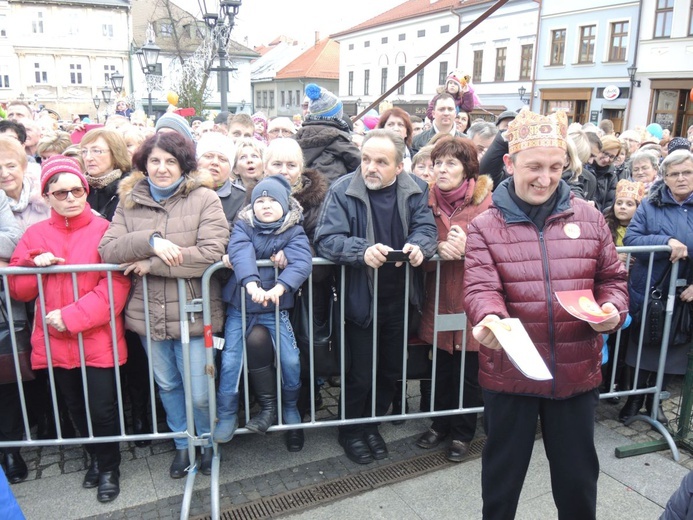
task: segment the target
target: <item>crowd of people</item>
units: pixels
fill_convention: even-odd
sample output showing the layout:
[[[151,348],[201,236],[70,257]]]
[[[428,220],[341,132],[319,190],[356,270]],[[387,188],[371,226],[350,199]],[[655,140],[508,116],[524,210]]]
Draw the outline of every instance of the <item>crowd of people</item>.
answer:
[[[503,112],[493,121],[471,119],[475,96],[467,75],[455,71],[428,105],[428,122],[390,105],[356,123],[344,114],[340,97],[313,83],[305,87],[306,112],[301,120],[222,113],[212,120],[189,120],[173,112],[162,115],[151,129],[138,124],[125,104],[101,126],[85,132],[79,124],[72,134],[43,128],[26,103],[11,101],[0,129],[0,217],[2,265],[41,267],[76,264],[119,264],[123,272],[87,272],[77,275],[77,295],[67,274],[10,276],[13,316],[33,315],[32,364],[38,377],[24,386],[38,438],[55,438],[55,429],[81,436],[120,435],[114,373],[119,369],[130,405],[128,427],[133,434],[151,433],[149,364],[171,432],[187,430],[181,325],[177,279],[185,279],[189,298],[200,297],[202,273],[219,260],[228,268],[211,280],[212,331],[225,339],[219,358],[216,418],[210,419],[204,332],[201,318],[189,321],[190,376],[195,432],[209,440],[199,453],[200,472],[211,474],[212,442],[230,443],[239,424],[244,372],[258,409],[244,427],[262,435],[281,417],[282,424],[300,424],[306,412],[306,397],[321,384],[301,369],[300,354],[290,321],[295,294],[312,279],[316,313],[325,313],[337,270],[312,268],[311,257],[319,256],[345,267],[344,334],[348,352],[341,397],[347,420],[398,414],[405,339],[437,346],[435,388],[422,386],[421,411],[484,407],[485,446],[482,479],[485,518],[513,518],[530,456],[539,416],[552,474],[553,491],[560,518],[594,518],[598,465],[593,436],[595,410],[602,374],[603,335],[617,332],[629,315],[641,316],[648,257],[617,255],[615,245],[670,245],[672,254],[657,256],[651,279],[663,276],[671,262],[687,258],[693,239],[689,208],[693,203],[693,126],[685,137],[671,136],[657,124],[629,129],[616,136],[611,123],[569,125],[564,112],[544,116],[525,110]],[[549,382],[529,380],[509,361],[492,329],[503,318],[520,318],[554,378]],[[446,458],[457,463],[467,458],[477,424],[476,414],[438,415],[415,442],[421,449],[432,449],[448,438]],[[119,495],[120,457],[117,443],[86,444],[90,462],[82,486],[97,489],[97,500],[108,503]],[[363,464],[388,457],[388,448],[375,421],[339,426],[338,441],[351,461]],[[631,334],[618,360],[618,390],[645,386],[657,369],[658,345],[645,345],[636,381],[630,374],[638,353],[637,334]],[[609,319],[598,326],[575,319],[556,302],[554,291],[590,289]],[[24,438],[17,384],[0,384],[0,441]],[[19,448],[3,448],[3,467],[10,483],[20,482],[28,476]],[[177,436],[170,478],[183,478],[191,464],[187,437]],[[467,313],[469,326],[436,334],[436,314]],[[667,361],[666,374],[683,374],[688,345],[675,345]],[[650,397],[636,396],[627,399],[619,416],[624,421],[653,405]],[[45,371],[50,362],[54,366],[59,414],[54,417]],[[304,448],[303,430],[294,427],[283,437],[289,452]],[[77,335],[84,339],[87,398],[83,395]],[[679,294],[681,302],[693,302],[693,286],[687,285]],[[256,260],[271,260],[276,267],[257,268]],[[434,254],[443,262],[437,274]]]

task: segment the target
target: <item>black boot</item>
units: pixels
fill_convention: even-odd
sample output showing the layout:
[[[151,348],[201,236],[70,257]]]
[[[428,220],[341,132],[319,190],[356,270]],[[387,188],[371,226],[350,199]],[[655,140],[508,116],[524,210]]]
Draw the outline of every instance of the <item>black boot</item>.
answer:
[[[635,395],[629,396],[626,402],[620,412],[618,420],[621,422],[626,422],[630,418],[638,414],[643,405],[645,399],[644,395],[640,394],[641,395]]]
[[[28,469],[26,464],[22,457],[18,448],[10,448],[4,450],[4,468],[7,479],[12,485],[23,481],[28,477]]]
[[[247,429],[256,433],[264,434],[277,419],[277,402],[276,379],[275,369],[272,365],[257,369],[252,369],[248,370],[249,381],[257,401],[261,408],[260,413],[253,417],[246,425]]]
[[[656,419],[664,426],[668,425],[668,420],[664,413],[661,402],[661,399],[658,407]],[[646,411],[647,415],[651,417],[654,398],[654,394],[647,394],[645,397],[645,403]]]

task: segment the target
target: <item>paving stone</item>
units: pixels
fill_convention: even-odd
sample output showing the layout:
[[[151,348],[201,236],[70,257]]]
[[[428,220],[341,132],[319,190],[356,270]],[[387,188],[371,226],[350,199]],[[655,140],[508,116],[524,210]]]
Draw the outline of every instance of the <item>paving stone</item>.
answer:
[[[61,458],[61,454],[52,454],[54,455],[49,455],[41,457],[40,465],[45,466],[61,462],[62,456]]]
[[[62,472],[59,464],[57,463],[41,468],[40,472],[41,478],[45,478],[54,477],[60,475]]]
[[[71,473],[84,470],[84,462],[80,459],[75,459],[71,460],[64,461],[63,468],[63,473]]]

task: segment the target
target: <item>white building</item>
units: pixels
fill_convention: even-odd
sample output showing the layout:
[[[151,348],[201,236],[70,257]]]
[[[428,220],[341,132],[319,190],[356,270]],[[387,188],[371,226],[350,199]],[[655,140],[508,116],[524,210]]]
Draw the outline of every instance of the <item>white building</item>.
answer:
[[[632,63],[638,68],[634,79],[641,82],[633,88],[632,106],[630,118],[631,126],[638,124],[645,125],[652,122],[657,122],[672,131],[672,135],[685,136],[687,128],[693,124],[693,102],[690,97],[693,86],[693,4],[688,0],[641,0],[640,8],[639,44]]]

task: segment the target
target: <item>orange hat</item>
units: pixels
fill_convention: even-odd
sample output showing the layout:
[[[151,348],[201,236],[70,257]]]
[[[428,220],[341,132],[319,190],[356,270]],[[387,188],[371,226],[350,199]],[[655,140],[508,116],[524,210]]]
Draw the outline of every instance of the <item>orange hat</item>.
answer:
[[[638,181],[629,181],[625,179],[621,179],[617,184],[615,195],[615,199],[622,198],[631,198],[640,203],[645,193],[645,187],[643,183]]]
[[[544,116],[524,109],[509,123],[506,137],[509,143],[509,153],[512,154],[535,147],[557,147],[567,150],[567,116],[562,110],[548,116]]]

